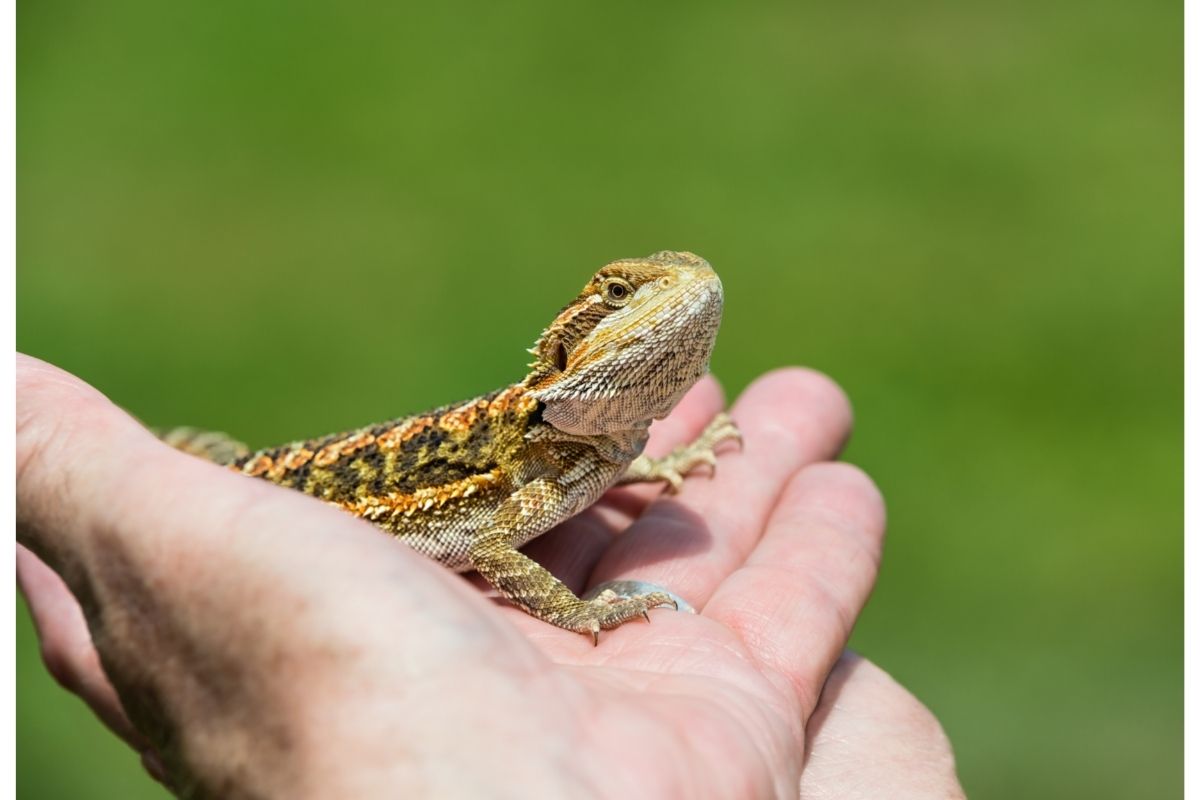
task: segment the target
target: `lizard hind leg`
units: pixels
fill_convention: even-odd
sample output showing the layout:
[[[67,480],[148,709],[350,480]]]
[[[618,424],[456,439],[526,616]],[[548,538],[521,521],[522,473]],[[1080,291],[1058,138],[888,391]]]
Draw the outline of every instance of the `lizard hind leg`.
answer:
[[[642,454],[632,461],[617,483],[650,482],[664,480],[668,482],[668,492],[677,492],[682,486],[684,477],[698,466],[708,465],[715,471],[717,461],[715,450],[723,441],[741,441],[741,435],[735,423],[727,413],[722,412],[716,415],[696,439],[689,443],[677,447],[665,456],[655,458]]]

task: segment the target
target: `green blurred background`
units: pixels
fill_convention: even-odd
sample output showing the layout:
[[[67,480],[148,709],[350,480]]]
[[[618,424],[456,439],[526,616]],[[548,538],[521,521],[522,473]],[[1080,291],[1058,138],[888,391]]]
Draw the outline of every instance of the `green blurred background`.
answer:
[[[829,372],[854,398],[858,428],[847,458],[868,468],[890,499],[890,532],[882,577],[853,641],[936,711],[955,744],[964,786],[973,798],[1169,797],[1182,793],[1182,5],[1168,2],[657,3],[367,4],[26,1],[18,4],[18,346],[84,378],[149,422],[227,429],[261,445],[359,424],[468,396],[520,377],[526,348],[555,311],[607,260],[668,248],[694,250],[714,262],[726,284],[727,310],[713,366],[732,396],[767,368],[801,362]],[[162,797],[131,755],[44,674],[23,605],[18,608],[18,791],[20,797]]]

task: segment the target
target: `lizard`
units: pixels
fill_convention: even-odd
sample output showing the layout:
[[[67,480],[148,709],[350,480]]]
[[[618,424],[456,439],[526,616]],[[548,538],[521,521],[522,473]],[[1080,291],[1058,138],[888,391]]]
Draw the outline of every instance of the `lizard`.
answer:
[[[455,571],[475,570],[504,598],[539,620],[598,639],[600,630],[614,628],[659,606],[679,607],[678,598],[660,587],[628,580],[583,599],[518,548],[594,503],[611,486],[622,483],[665,481],[673,492],[696,466],[716,467],[715,446],[741,437],[729,415],[720,412],[695,440],[658,459],[643,454],[651,421],[666,416],[686,392],[707,371],[723,309],[723,284],[707,261],[689,252],[662,251],[646,257],[613,261],[596,272],[576,298],[562,309],[529,350],[534,357],[523,380],[478,398],[347,432],[253,451],[225,435],[180,428],[161,436],[167,443],[250,476],[304,492],[366,520]]]

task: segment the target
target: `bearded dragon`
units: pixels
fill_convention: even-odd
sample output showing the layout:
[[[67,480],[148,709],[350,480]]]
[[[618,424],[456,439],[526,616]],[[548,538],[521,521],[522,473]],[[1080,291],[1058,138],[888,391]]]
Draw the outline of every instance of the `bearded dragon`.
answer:
[[[518,383],[465,402],[339,434],[253,451],[225,436],[181,428],[164,435],[166,443],[226,465],[243,474],[307,493],[371,522],[418,551],[457,571],[476,570],[506,599],[542,621],[598,639],[600,629],[612,629],[657,607],[677,604],[671,593],[649,584],[622,582],[643,590],[619,594],[609,589],[583,600],[548,571],[517,549],[590,505],[615,483],[665,480],[673,491],[693,467],[715,464],[714,447],[740,435],[728,415],[718,414],[695,441],[657,459],[643,454],[651,421],[666,416],[690,387],[707,371],[721,317],[724,290],[707,261],[691,253],[665,251],[643,258],[614,261],[601,268],[543,332],[531,350],[530,372]]]

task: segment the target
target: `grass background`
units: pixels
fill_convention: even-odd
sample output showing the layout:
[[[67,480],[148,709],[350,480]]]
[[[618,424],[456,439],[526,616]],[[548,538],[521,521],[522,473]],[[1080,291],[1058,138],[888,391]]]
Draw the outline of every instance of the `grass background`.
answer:
[[[18,5],[18,347],[76,373],[152,424],[185,422],[238,433],[258,445],[339,429],[469,396],[517,378],[540,326],[607,260],[666,248],[694,250],[714,262],[726,285],[727,311],[713,366],[732,395],[769,367],[800,362],[829,372],[856,403],[857,433],[846,457],[869,469],[890,499],[890,532],[883,574],[853,644],[893,673],[938,713],[956,746],[964,786],[973,798],[1178,797],[1182,780],[1182,5],[1168,2],[868,2],[849,4],[674,2],[432,4],[26,0]],[[22,797],[163,797],[124,749],[43,673],[24,608],[18,608],[18,794]]]

